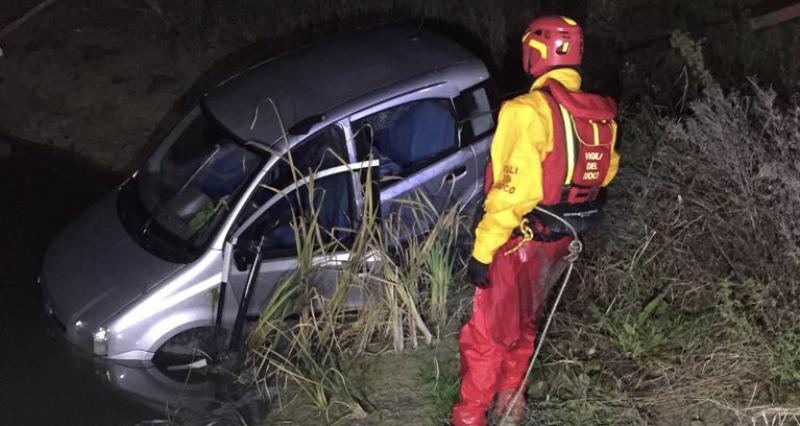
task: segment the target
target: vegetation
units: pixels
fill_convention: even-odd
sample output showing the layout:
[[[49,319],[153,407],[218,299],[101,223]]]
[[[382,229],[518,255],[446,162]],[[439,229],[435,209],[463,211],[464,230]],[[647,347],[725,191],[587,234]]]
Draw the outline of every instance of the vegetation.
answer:
[[[529,406],[527,425],[586,424],[798,424],[800,380],[800,331],[796,312],[798,264],[795,205],[800,197],[793,160],[800,138],[800,106],[777,104],[775,93],[752,82],[747,92],[723,91],[703,64],[698,44],[677,32],[671,41],[687,58],[689,74],[702,80],[703,94],[676,111],[645,107],[628,110],[623,118],[628,130],[620,141],[624,156],[622,172],[614,186],[607,227],[588,237],[591,252],[581,261],[578,280],[573,280],[528,390]],[[455,332],[466,317],[470,294],[461,274],[470,235],[459,206],[440,213],[421,195],[404,206],[421,223],[433,224],[430,232],[401,241],[401,223],[390,219],[379,232],[370,205],[352,248],[354,260],[345,266],[333,297],[323,297],[313,288],[313,256],[323,256],[342,242],[320,244],[313,212],[294,218],[304,267],[288,277],[273,297],[251,341],[250,364],[262,384],[275,380],[286,385],[275,419],[333,424],[445,424],[459,387]],[[418,385],[406,398],[423,408],[387,416],[398,400],[381,398],[409,379]],[[348,311],[343,302],[356,287],[367,302],[364,310]],[[402,360],[413,371],[387,368]],[[299,314],[295,324],[284,320],[291,311]]]
[[[800,423],[800,318],[797,308],[800,257],[798,232],[800,115],[797,99],[799,59],[786,47],[797,46],[797,24],[755,32],[746,29],[753,2],[597,0],[577,12],[587,28],[587,82],[623,97],[620,146],[624,163],[611,191],[607,226],[591,236],[528,388],[529,425],[705,424],[791,425]],[[411,0],[330,2],[315,0],[288,2],[167,2],[148,0],[126,27],[129,17],[106,20],[125,36],[154,32],[171,43],[144,41],[126,47],[64,44],[63,34],[99,32],[97,39],[112,40],[115,33],[97,23],[110,6],[75,7],[72,1],[52,6],[72,9],[72,19],[51,20],[31,29],[22,52],[9,39],[0,80],[15,82],[20,75],[36,90],[6,89],[7,132],[69,148],[105,164],[124,167],[180,92],[188,105],[206,86],[231,70],[215,66],[195,88],[186,86],[214,63],[230,62],[240,69],[244,56],[220,57],[263,39],[278,41],[254,44],[257,58],[363,25],[409,18],[449,31],[491,63],[504,86],[513,86],[518,68],[514,46],[521,28],[548,3],[517,0],[456,2]],[[470,288],[464,283],[462,267],[471,221],[456,208],[439,213],[421,196],[407,202],[406,208],[433,229],[396,247],[403,230],[390,219],[378,233],[371,205],[352,245],[353,259],[338,276],[336,291],[323,297],[312,284],[321,270],[312,260],[329,254],[345,243],[321,236],[312,211],[295,218],[300,268],[279,285],[249,341],[248,369],[265,393],[270,382],[282,384],[280,395],[267,395],[280,407],[270,420],[298,424],[444,424],[457,394],[458,367],[456,331],[469,312]],[[95,69],[110,68],[105,86],[92,73],[77,67],[53,67],[59,79],[78,82],[82,96],[67,96],[35,79],[57,79],[37,68],[62,53],[66,64],[79,58]],[[366,301],[366,308],[354,312],[345,303],[354,288]],[[139,71],[133,52],[162,74]],[[758,75],[779,91],[755,81],[744,82],[744,75]],[[67,135],[80,135],[86,146],[76,145]],[[700,32],[709,38],[697,41],[688,36]],[[51,120],[68,110],[69,120]],[[37,72],[24,65],[27,56]]]
[[[545,401],[531,403],[530,424],[798,424],[796,368],[798,362],[796,295],[797,266],[794,205],[798,198],[794,175],[790,173],[800,135],[800,109],[796,104],[779,106],[774,93],[753,82],[746,92],[723,92],[703,64],[699,45],[678,32],[671,40],[687,59],[690,74],[703,82],[703,94],[687,104],[688,109],[668,112],[645,106],[622,117],[630,130],[622,137],[624,164],[615,186],[607,233],[595,237],[594,251],[585,262],[581,282],[573,284],[573,297],[550,344],[540,375]]]
[[[455,267],[459,236],[465,236],[464,217],[457,206],[440,213],[424,195],[419,194],[413,199],[402,200],[402,209],[379,226],[371,203],[366,203],[361,224],[353,241],[340,239],[319,226],[315,210],[295,214],[293,221],[301,267],[281,281],[266,307],[249,341],[250,353],[248,364],[259,385],[265,390],[275,381],[289,385],[295,395],[301,395],[326,424],[338,424],[347,420],[366,418],[375,407],[363,390],[353,386],[348,375],[364,367],[364,359],[372,355],[391,353],[398,354],[437,344],[442,332],[452,331],[461,311],[452,303],[450,287],[461,272]],[[343,248],[351,253],[350,260],[337,275],[338,279],[333,293],[323,295],[315,285],[315,276],[323,272],[315,264]],[[457,388],[457,374],[450,373],[442,384],[445,395],[437,399],[437,416],[444,418]],[[413,367],[420,380],[432,383],[432,394],[439,395],[440,372],[436,363],[436,372]],[[324,192],[308,190],[309,205],[317,205],[313,198],[325,196]],[[411,229],[398,218],[407,215],[411,216],[416,229]],[[356,310],[347,302],[355,296],[364,306]],[[431,225],[422,236],[417,226],[423,223]],[[372,200],[368,186],[363,199]]]

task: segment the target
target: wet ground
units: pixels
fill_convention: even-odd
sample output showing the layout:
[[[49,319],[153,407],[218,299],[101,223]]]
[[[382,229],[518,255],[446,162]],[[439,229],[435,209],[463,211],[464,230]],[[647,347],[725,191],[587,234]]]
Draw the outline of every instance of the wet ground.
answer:
[[[180,413],[188,424],[205,424],[215,419],[221,424],[240,424],[240,414],[251,425],[256,424],[263,404],[255,403],[252,390],[230,392],[230,383],[218,383],[208,386],[183,387],[181,383],[171,383],[179,391],[139,395],[122,391],[109,385],[105,377],[112,369],[77,351],[60,336],[60,331],[43,312],[41,295],[36,285],[36,278],[47,244],[61,227],[122,180],[121,176],[110,175],[79,161],[27,143],[12,142],[0,140],[0,425],[117,425],[156,424],[156,420]],[[203,401],[188,401],[189,396],[202,395]],[[220,399],[220,388],[224,388],[225,397]],[[246,401],[241,393],[249,394]],[[190,395],[181,394],[185,388]]]

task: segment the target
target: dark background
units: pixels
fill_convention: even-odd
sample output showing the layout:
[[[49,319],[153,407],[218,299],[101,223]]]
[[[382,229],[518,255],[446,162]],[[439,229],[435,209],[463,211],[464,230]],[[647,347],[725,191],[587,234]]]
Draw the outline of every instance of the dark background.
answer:
[[[750,29],[749,19],[794,2],[774,0],[649,1],[639,0],[579,0],[557,1],[489,0],[453,1],[442,0],[258,1],[164,0],[60,0],[0,41],[4,55],[0,60],[0,380],[0,424],[128,424],[149,415],[138,406],[106,390],[90,372],[77,365],[41,315],[41,303],[34,284],[43,251],[54,232],[130,172],[202,91],[237,71],[285,50],[378,23],[410,20],[449,35],[479,54],[489,65],[502,91],[509,93],[526,87],[519,60],[519,37],[532,17],[542,13],[568,14],[583,24],[586,32],[584,75],[587,88],[611,94],[621,100],[623,115],[643,105],[680,112],[682,100],[697,93],[700,87],[669,42],[672,31],[681,30],[703,44],[708,68],[727,91],[748,85],[747,79],[756,76],[763,85],[774,87],[785,100],[798,91],[800,28],[798,19],[758,31]],[[0,0],[0,29],[40,2],[36,0]]]

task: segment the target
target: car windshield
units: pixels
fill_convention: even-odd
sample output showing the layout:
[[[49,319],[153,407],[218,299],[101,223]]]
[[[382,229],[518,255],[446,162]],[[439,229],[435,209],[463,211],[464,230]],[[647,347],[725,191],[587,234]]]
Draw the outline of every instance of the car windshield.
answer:
[[[195,258],[200,254],[214,232],[240,194],[241,190],[263,163],[263,157],[240,144],[233,136],[197,108],[175,130],[176,136],[170,138],[152,154],[133,180],[126,185],[121,196],[120,215],[131,232],[148,248],[165,258]]]

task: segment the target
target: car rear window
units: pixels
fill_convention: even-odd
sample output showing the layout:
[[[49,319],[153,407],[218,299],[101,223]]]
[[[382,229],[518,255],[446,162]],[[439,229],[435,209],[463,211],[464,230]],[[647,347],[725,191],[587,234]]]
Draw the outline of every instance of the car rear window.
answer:
[[[461,142],[463,146],[477,141],[485,137],[494,131],[496,124],[492,98],[486,84],[468,89],[463,92],[454,101],[461,125]]]
[[[356,142],[357,153],[360,159],[371,156],[380,160],[380,172],[382,180],[394,176],[405,176],[458,149],[456,134],[456,120],[451,101],[447,99],[426,99],[400,105],[363,118],[353,123],[353,127],[357,133]]]

